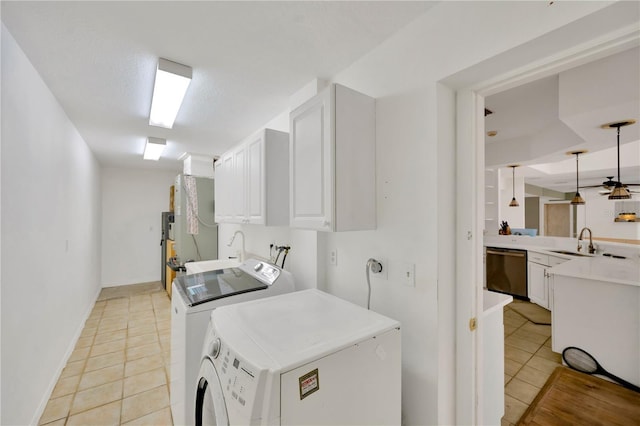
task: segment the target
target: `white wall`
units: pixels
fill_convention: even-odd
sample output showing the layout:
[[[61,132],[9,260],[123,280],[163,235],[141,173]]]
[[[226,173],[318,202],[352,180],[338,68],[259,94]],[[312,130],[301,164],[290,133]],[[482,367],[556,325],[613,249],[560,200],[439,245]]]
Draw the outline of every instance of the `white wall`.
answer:
[[[95,158],[46,85],[3,25],[2,30],[2,161],[1,165],[2,183],[2,301],[1,312],[2,322],[1,367],[2,407],[0,424],[36,424],[41,413],[100,289],[100,168]]]
[[[101,285],[107,287],[155,281],[160,281],[161,277],[160,255],[161,251],[161,212],[169,210],[170,188],[178,172],[127,169],[115,168],[104,168],[102,172],[102,266]]]
[[[376,98],[378,228],[373,231],[319,233],[317,240],[318,287],[361,305],[366,305],[365,262],[370,257],[385,259],[388,265],[388,280],[372,275],[372,309],[402,321],[403,332],[403,424],[455,424],[454,370],[455,349],[453,335],[455,269],[453,256],[455,245],[455,204],[453,193],[445,194],[440,186],[451,189],[455,153],[452,130],[455,115],[451,93],[438,86],[439,81],[450,75],[508,50],[603,7],[605,3],[585,2],[567,4],[556,2],[553,8],[546,2],[443,2],[433,8],[337,76],[333,80]],[[256,250],[268,251],[268,238],[288,240],[297,235],[308,241],[302,231],[281,229],[265,231]],[[415,264],[416,287],[401,286],[399,276],[405,263]],[[230,225],[222,225],[220,255],[225,257],[223,244],[231,235]],[[338,265],[333,267],[326,260],[327,251],[338,250]],[[310,268],[314,267],[313,254],[304,253],[304,259],[310,259]]]
[[[599,188],[581,190],[581,194],[585,200],[585,206],[578,206],[577,221],[577,233],[584,227],[589,227],[593,233],[593,237],[602,237],[620,239],[640,240],[640,222],[614,222],[615,214],[615,205],[616,201],[609,200],[607,196],[598,194]]]
[[[326,265],[326,285],[330,292],[362,304],[365,296],[364,263],[369,256],[385,257],[389,263],[389,280],[373,282],[372,309],[400,320],[403,326],[403,424],[455,424],[454,393],[448,385],[456,381],[451,362],[456,357],[451,325],[443,322],[453,319],[454,278],[455,273],[451,259],[455,236],[455,222],[445,214],[455,215],[455,202],[438,191],[439,184],[447,186],[452,178],[450,158],[454,158],[454,144],[443,142],[454,115],[453,108],[439,109],[451,101],[445,93],[437,103],[436,83],[451,74],[520,44],[576,17],[594,5],[580,5],[571,12],[564,8],[553,13],[540,4],[505,2],[442,2],[335,78],[336,81],[377,98],[376,134],[377,146],[378,227],[376,231],[360,233],[338,233],[328,235],[325,251],[337,247],[340,259],[337,267]],[[399,278],[402,263],[415,263],[416,287],[401,286]]]

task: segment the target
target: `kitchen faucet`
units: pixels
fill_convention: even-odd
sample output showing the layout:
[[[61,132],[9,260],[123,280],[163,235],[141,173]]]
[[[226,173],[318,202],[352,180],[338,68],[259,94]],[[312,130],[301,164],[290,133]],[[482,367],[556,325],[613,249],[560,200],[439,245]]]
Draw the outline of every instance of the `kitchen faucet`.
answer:
[[[592,232],[589,228],[585,227],[581,229],[581,231],[578,238],[578,242],[577,251],[580,252],[582,248],[580,242],[583,238],[584,230],[589,231],[589,243],[588,250],[590,254],[594,254],[596,250],[595,249],[593,245],[592,238]]]
[[[242,236],[242,250],[241,250],[239,258],[240,262],[244,262],[245,252],[245,237],[243,232],[239,230],[235,231],[235,232],[227,245],[229,248],[232,245],[235,239],[238,234]]]

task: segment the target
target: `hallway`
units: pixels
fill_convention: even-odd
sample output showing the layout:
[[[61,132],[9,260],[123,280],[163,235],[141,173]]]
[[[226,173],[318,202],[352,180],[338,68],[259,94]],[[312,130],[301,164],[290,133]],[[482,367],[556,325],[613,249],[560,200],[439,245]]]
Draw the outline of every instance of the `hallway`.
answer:
[[[103,288],[92,312],[87,320],[79,340],[62,373],[38,424],[55,426],[70,425],[172,425],[168,386],[170,375],[170,300],[159,282]]]

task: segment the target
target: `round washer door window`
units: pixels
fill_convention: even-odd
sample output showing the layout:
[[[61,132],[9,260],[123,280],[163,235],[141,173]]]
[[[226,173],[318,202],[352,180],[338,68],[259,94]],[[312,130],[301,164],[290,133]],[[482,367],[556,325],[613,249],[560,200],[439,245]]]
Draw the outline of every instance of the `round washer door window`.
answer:
[[[197,388],[195,414],[195,422],[196,426],[228,426],[229,422],[222,388],[215,367],[210,359],[206,358],[202,361]]]

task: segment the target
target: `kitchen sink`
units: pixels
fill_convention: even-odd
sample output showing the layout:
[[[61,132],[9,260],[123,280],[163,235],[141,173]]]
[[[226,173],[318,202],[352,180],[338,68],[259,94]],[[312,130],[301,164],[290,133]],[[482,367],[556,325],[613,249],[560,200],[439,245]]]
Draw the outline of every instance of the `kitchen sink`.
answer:
[[[588,255],[583,254],[575,252],[564,250],[550,250],[550,251],[555,253],[581,257],[588,256]]]

